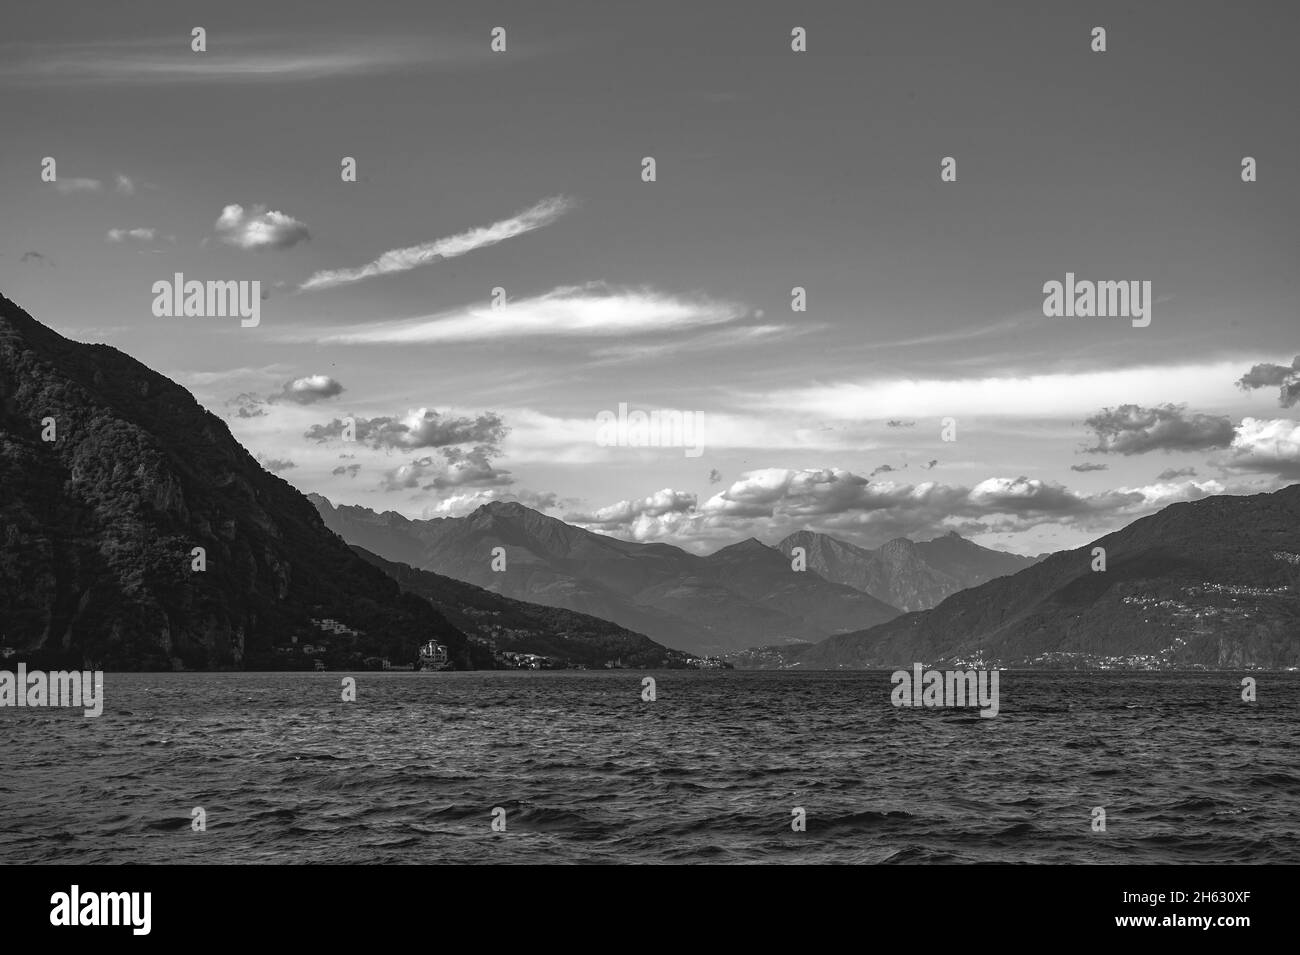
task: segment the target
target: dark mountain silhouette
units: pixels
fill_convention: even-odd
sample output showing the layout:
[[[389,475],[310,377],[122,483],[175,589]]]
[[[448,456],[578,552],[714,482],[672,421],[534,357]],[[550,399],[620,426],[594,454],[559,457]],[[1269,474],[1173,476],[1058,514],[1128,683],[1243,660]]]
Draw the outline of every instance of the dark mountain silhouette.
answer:
[[[1269,494],[1212,497],[1173,505],[1079,549],[1054,554],[1032,567],[951,596],[929,611],[910,613],[882,625],[822,641],[799,656],[801,668],[900,666],[980,660],[1005,666],[1293,667],[1300,663],[1300,484]],[[1105,548],[1106,570],[1093,572],[1093,547]]]
[[[860,628],[863,622],[881,622],[897,615],[898,610],[860,591],[824,580],[815,573],[795,573],[781,553],[752,539],[703,558],[667,544],[626,542],[581,529],[513,502],[492,502],[464,517],[415,520],[354,506],[335,507],[322,496],[311,496],[327,524],[346,540],[384,557],[475,584],[516,599],[579,611],[617,623],[667,646],[696,653],[709,653],[798,639],[808,640]],[[493,550],[504,548],[505,570],[493,570]]]
[[[794,547],[804,547],[808,568],[828,580],[856,588],[905,611],[929,609],[956,592],[1023,569],[1040,560],[981,547],[953,532],[930,541],[916,543],[903,537],[892,540],[875,550],[858,547],[830,536],[805,530],[790,535],[775,546],[789,557]]]
[[[15,304],[0,296],[0,536],[0,643],[43,665],[92,663],[106,669],[260,667],[279,660],[273,650],[296,636],[310,643],[323,636],[315,619],[334,619],[362,636],[337,637],[358,656],[368,653],[413,660],[418,643],[434,638],[449,646],[455,665],[466,667],[483,657],[441,613],[356,555],[325,527],[312,504],[289,484],[263,469],[234,439],[223,421],[200,406],[187,390],[110,346],[73,343],[37,322]],[[206,570],[192,570],[193,548],[205,549]]]
[[[597,667],[616,661],[629,668],[673,668],[685,666],[688,655],[667,649],[648,638],[607,621],[577,612],[515,600],[463,581],[386,560],[358,546],[351,547],[356,554],[397,581],[401,588],[425,599],[438,608],[451,623],[473,640],[489,643],[493,650],[538,654],[569,663]]]

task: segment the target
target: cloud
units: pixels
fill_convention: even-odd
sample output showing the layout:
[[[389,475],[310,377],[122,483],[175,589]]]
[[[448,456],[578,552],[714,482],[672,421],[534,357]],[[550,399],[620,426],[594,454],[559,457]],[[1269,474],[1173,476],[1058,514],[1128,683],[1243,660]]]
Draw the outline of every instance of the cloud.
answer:
[[[1300,356],[1297,356],[1290,367],[1271,363],[1256,364],[1235,383],[1244,391],[1273,386],[1279,386],[1279,406],[1287,408],[1295,406],[1300,400]]]
[[[387,492],[419,487],[424,490],[440,490],[452,488],[504,486],[513,483],[510,472],[496,469],[488,458],[492,449],[480,445],[467,452],[456,448],[442,448],[440,454],[444,460],[440,461],[431,456],[424,456],[382,474],[380,485]]]
[[[1096,433],[1097,445],[1084,450],[1093,453],[1132,455],[1156,451],[1195,451],[1229,446],[1233,438],[1233,425],[1227,416],[1186,413],[1185,406],[1169,404],[1148,408],[1126,403],[1113,409],[1107,408],[1087,419],[1086,424]]]
[[[259,459],[265,468],[273,473],[277,473],[288,469],[295,468],[296,464],[290,460],[277,458]]]
[[[124,229],[115,228],[109,230],[106,236],[108,242],[121,242],[128,239],[136,241],[147,242],[154,241],[157,235],[157,230],[153,228],[142,228]]]
[[[1098,463],[1086,462],[1084,463],[1071,465],[1069,470],[1082,473],[1108,470],[1108,465]]]
[[[361,464],[353,464],[345,466],[337,466],[330,472],[334,476],[340,476],[345,474],[350,478],[356,477],[361,468]]]
[[[329,336],[303,338],[328,344],[447,344],[504,339],[513,341],[528,337],[620,337],[653,333],[658,334],[705,325],[724,324],[745,315],[745,309],[732,303],[678,298],[648,290],[611,290],[599,282],[577,287],[562,287],[534,298],[520,300],[495,309],[487,305],[429,317],[363,326]]]
[[[209,37],[209,51],[199,54],[191,51],[188,35],[179,40],[174,36],[125,40],[103,40],[84,43],[34,44],[8,50],[0,67],[0,77],[45,84],[174,84],[180,82],[238,82],[307,81],[336,76],[355,76],[388,72],[454,68],[484,60],[493,54],[477,38],[444,36],[354,36],[338,41],[315,40],[297,35],[242,35],[223,32],[219,43]]]
[[[1141,366],[1093,371],[1065,371],[1019,376],[1012,375],[941,378],[871,378],[804,386],[760,388],[743,394],[752,409],[791,414],[807,414],[825,422],[876,420],[884,419],[910,421],[933,418],[936,432],[941,418],[956,415],[963,422],[975,417],[1038,419],[1083,417],[1094,412],[1100,404],[1130,402],[1154,407],[1174,394],[1195,405],[1219,407],[1234,394],[1228,379],[1241,372],[1237,363],[1224,361],[1198,364]]]
[[[741,325],[702,332],[692,336],[683,336],[666,341],[640,341],[632,343],[621,343],[592,349],[591,357],[604,363],[641,362],[660,359],[682,352],[697,355],[706,350],[722,349],[733,350],[744,347],[776,344],[816,331],[819,327],[811,324],[799,326],[765,325]]]
[[[380,486],[387,491],[418,488],[427,479],[430,474],[439,468],[432,457],[427,456],[412,461],[384,473],[381,478]]]
[[[1275,474],[1288,479],[1300,478],[1300,422],[1288,419],[1259,419],[1247,417],[1238,426],[1227,455],[1211,462],[1217,466],[1235,470]]]
[[[244,392],[226,401],[226,406],[232,406],[236,408],[235,417],[247,419],[265,416],[266,412],[263,407],[264,401],[258,394]]]
[[[450,446],[460,444],[472,444],[496,447],[509,431],[499,415],[489,412],[473,418],[442,415],[433,409],[421,408],[409,411],[403,418],[389,416],[355,419],[355,439],[361,444],[378,449],[413,449]],[[337,418],[324,425],[314,425],[304,433],[304,437],[319,442],[343,438],[345,422]]]
[[[318,271],[299,286],[304,291],[330,288],[376,276],[406,271],[444,259],[454,258],[549,225],[574,206],[572,200],[562,195],[544,199],[506,219],[454,235],[413,246],[389,250],[373,261],[359,268]]]
[[[566,515],[564,519],[569,522],[605,530],[615,530],[632,526],[642,517],[658,518],[671,514],[685,514],[695,509],[698,501],[696,494],[665,488],[646,497],[635,500],[625,500],[589,513],[577,513]]]
[[[99,179],[77,178],[55,180],[55,187],[62,194],[72,194],[82,192],[99,192],[102,187],[102,183]]]
[[[540,511],[553,509],[564,505],[578,503],[569,499],[562,499],[554,492],[534,492],[526,490],[504,490],[492,486],[492,488],[468,490],[447,495],[423,507],[420,514],[422,519],[450,516],[463,516],[483,505],[496,501],[517,502]]]
[[[953,530],[968,534],[1023,531],[1042,525],[1066,525],[1077,531],[1109,530],[1172,503],[1224,492],[1224,485],[1214,481],[1169,483],[1083,494],[1059,484],[1023,476],[990,478],[970,487],[927,482],[915,485],[886,482],[876,483],[846,470],[830,469],[766,469],[746,473],[725,490],[692,508],[692,496],[666,489],[640,501],[621,501],[609,507],[566,517],[600,532],[640,540],[667,540],[698,549],[707,543],[728,543],[743,535],[775,540],[796,530],[813,529],[872,547],[899,536],[924,539]]]
[[[749,472],[701,506],[704,512],[719,517],[771,517],[780,509],[805,516],[832,513],[868,506],[872,496],[868,489],[868,479],[838,468],[797,470],[771,468]]]
[[[245,250],[260,251],[270,249],[287,249],[311,237],[305,224],[282,212],[270,211],[263,205],[254,205],[250,214],[239,204],[231,204],[224,207],[215,225],[215,229],[223,242]]]
[[[1003,478],[989,478],[975,485],[958,505],[957,510],[974,511],[984,513],[1005,513],[1017,515],[1078,515],[1090,510],[1107,498],[1091,499],[1057,483],[1021,476],[1015,479]]]
[[[454,447],[440,449],[440,453],[447,462],[445,470],[434,478],[424,489],[440,489],[469,486],[479,487],[508,485],[514,482],[509,472],[495,468],[489,459],[495,449],[485,446],[477,446],[467,452]]]
[[[134,195],[136,188],[135,184],[131,178],[122,174],[117,174],[115,178],[115,188],[117,192],[126,195]]]
[[[268,403],[286,402],[304,405],[311,404],[337,396],[345,390],[341,383],[327,375],[318,374],[294,379],[284,383],[280,392],[272,395],[267,399]]]
[[[1172,468],[1162,471],[1157,477],[1157,481],[1171,481],[1183,477],[1194,477],[1198,474],[1194,467],[1185,467],[1176,469]]]

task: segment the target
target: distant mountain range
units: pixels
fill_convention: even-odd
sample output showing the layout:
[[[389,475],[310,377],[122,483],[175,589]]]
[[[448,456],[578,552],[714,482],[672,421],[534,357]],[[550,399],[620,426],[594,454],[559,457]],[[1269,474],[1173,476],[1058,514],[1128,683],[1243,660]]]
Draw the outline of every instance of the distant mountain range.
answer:
[[[1019,572],[952,595],[930,611],[910,613],[882,625],[829,638],[798,653],[800,668],[885,667],[980,661],[1003,666],[1057,666],[1281,668],[1300,666],[1300,484],[1268,494],[1212,497],[1168,506],[1084,547],[1059,553]],[[1093,571],[1093,547],[1105,550],[1106,570]]]
[[[392,512],[378,513],[363,507],[334,505],[319,495],[311,495],[326,524],[344,539],[386,558],[462,580],[517,599],[579,611],[611,621],[674,648],[695,653],[720,653],[763,644],[816,639],[894,618],[899,610],[861,590],[825,579],[815,572],[795,572],[783,553],[751,538],[703,558],[668,544],[626,542],[578,528],[517,503],[492,502],[464,517],[411,520]],[[504,549],[505,570],[493,570],[493,551]]]
[[[203,409],[185,389],[111,347],[69,342],[0,296],[0,557],[0,646],[37,665],[140,669],[281,668],[306,644],[329,648],[330,659],[351,665],[372,654],[405,663],[429,639],[446,644],[456,667],[494,666],[488,645],[594,664],[620,659],[627,666],[671,666],[682,659],[645,638],[602,620],[513,601],[454,580],[413,570],[349,547],[325,527],[315,507],[291,485],[268,472],[234,440],[223,420]]]
[[[1025,569],[1043,557],[1026,557],[985,548],[961,537],[956,531],[927,542],[914,542],[906,538],[893,539],[876,550],[865,549],[827,535],[804,530],[790,535],[775,546],[788,557],[797,546],[803,548],[808,568],[828,580],[856,588],[905,611],[929,609],[956,592]]]

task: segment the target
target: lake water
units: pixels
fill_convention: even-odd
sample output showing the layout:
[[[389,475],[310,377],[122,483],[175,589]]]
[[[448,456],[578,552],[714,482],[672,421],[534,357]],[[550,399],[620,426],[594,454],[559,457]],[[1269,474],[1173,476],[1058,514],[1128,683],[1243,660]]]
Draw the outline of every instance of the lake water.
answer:
[[[892,707],[888,672],[608,672],[357,673],[357,701],[342,703],[339,673],[107,674],[103,716],[86,720],[78,710],[0,709],[0,862],[188,863],[837,862],[1300,863],[1300,674],[1258,674],[1258,703],[1241,702],[1240,673],[1001,673],[999,716],[982,720],[975,711]],[[656,678],[657,700],[643,703],[641,680]],[[791,831],[794,808],[806,810],[806,832]],[[206,811],[206,832],[191,830],[193,808]],[[1093,807],[1106,811],[1106,832],[1093,832]],[[505,809],[505,832],[491,828],[496,807]]]

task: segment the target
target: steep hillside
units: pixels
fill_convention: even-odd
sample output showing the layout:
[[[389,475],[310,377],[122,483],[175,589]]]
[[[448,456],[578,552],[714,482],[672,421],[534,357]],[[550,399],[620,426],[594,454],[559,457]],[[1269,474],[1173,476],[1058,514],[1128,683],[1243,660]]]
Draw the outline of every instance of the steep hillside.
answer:
[[[799,660],[802,668],[895,666],[974,659],[1009,666],[1293,667],[1300,664],[1300,484],[1270,494],[1213,497],[1169,506],[1083,548],[1055,554],[1032,567],[951,596],[932,610],[905,615],[880,626],[833,637],[809,649]],[[1105,548],[1106,571],[1092,571],[1092,547]]]
[[[629,668],[677,668],[686,665],[687,655],[659,645],[646,637],[609,622],[577,612],[518,601],[468,583],[381,558],[356,545],[352,551],[396,580],[402,589],[428,600],[454,625],[473,640],[486,643],[494,650],[538,654],[569,663],[597,667],[616,661]]]
[[[117,669],[255,667],[275,662],[274,648],[297,636],[309,641],[322,634],[312,620],[331,618],[363,634],[354,640],[356,652],[412,658],[419,642],[436,638],[449,645],[458,666],[472,665],[469,643],[441,614],[358,557],[324,526],[312,504],[290,485],[264,470],[233,438],[224,422],[201,407],[185,389],[112,347],[69,342],[0,296],[0,628],[0,642],[30,659]],[[193,570],[193,548],[205,550],[206,570]]]

